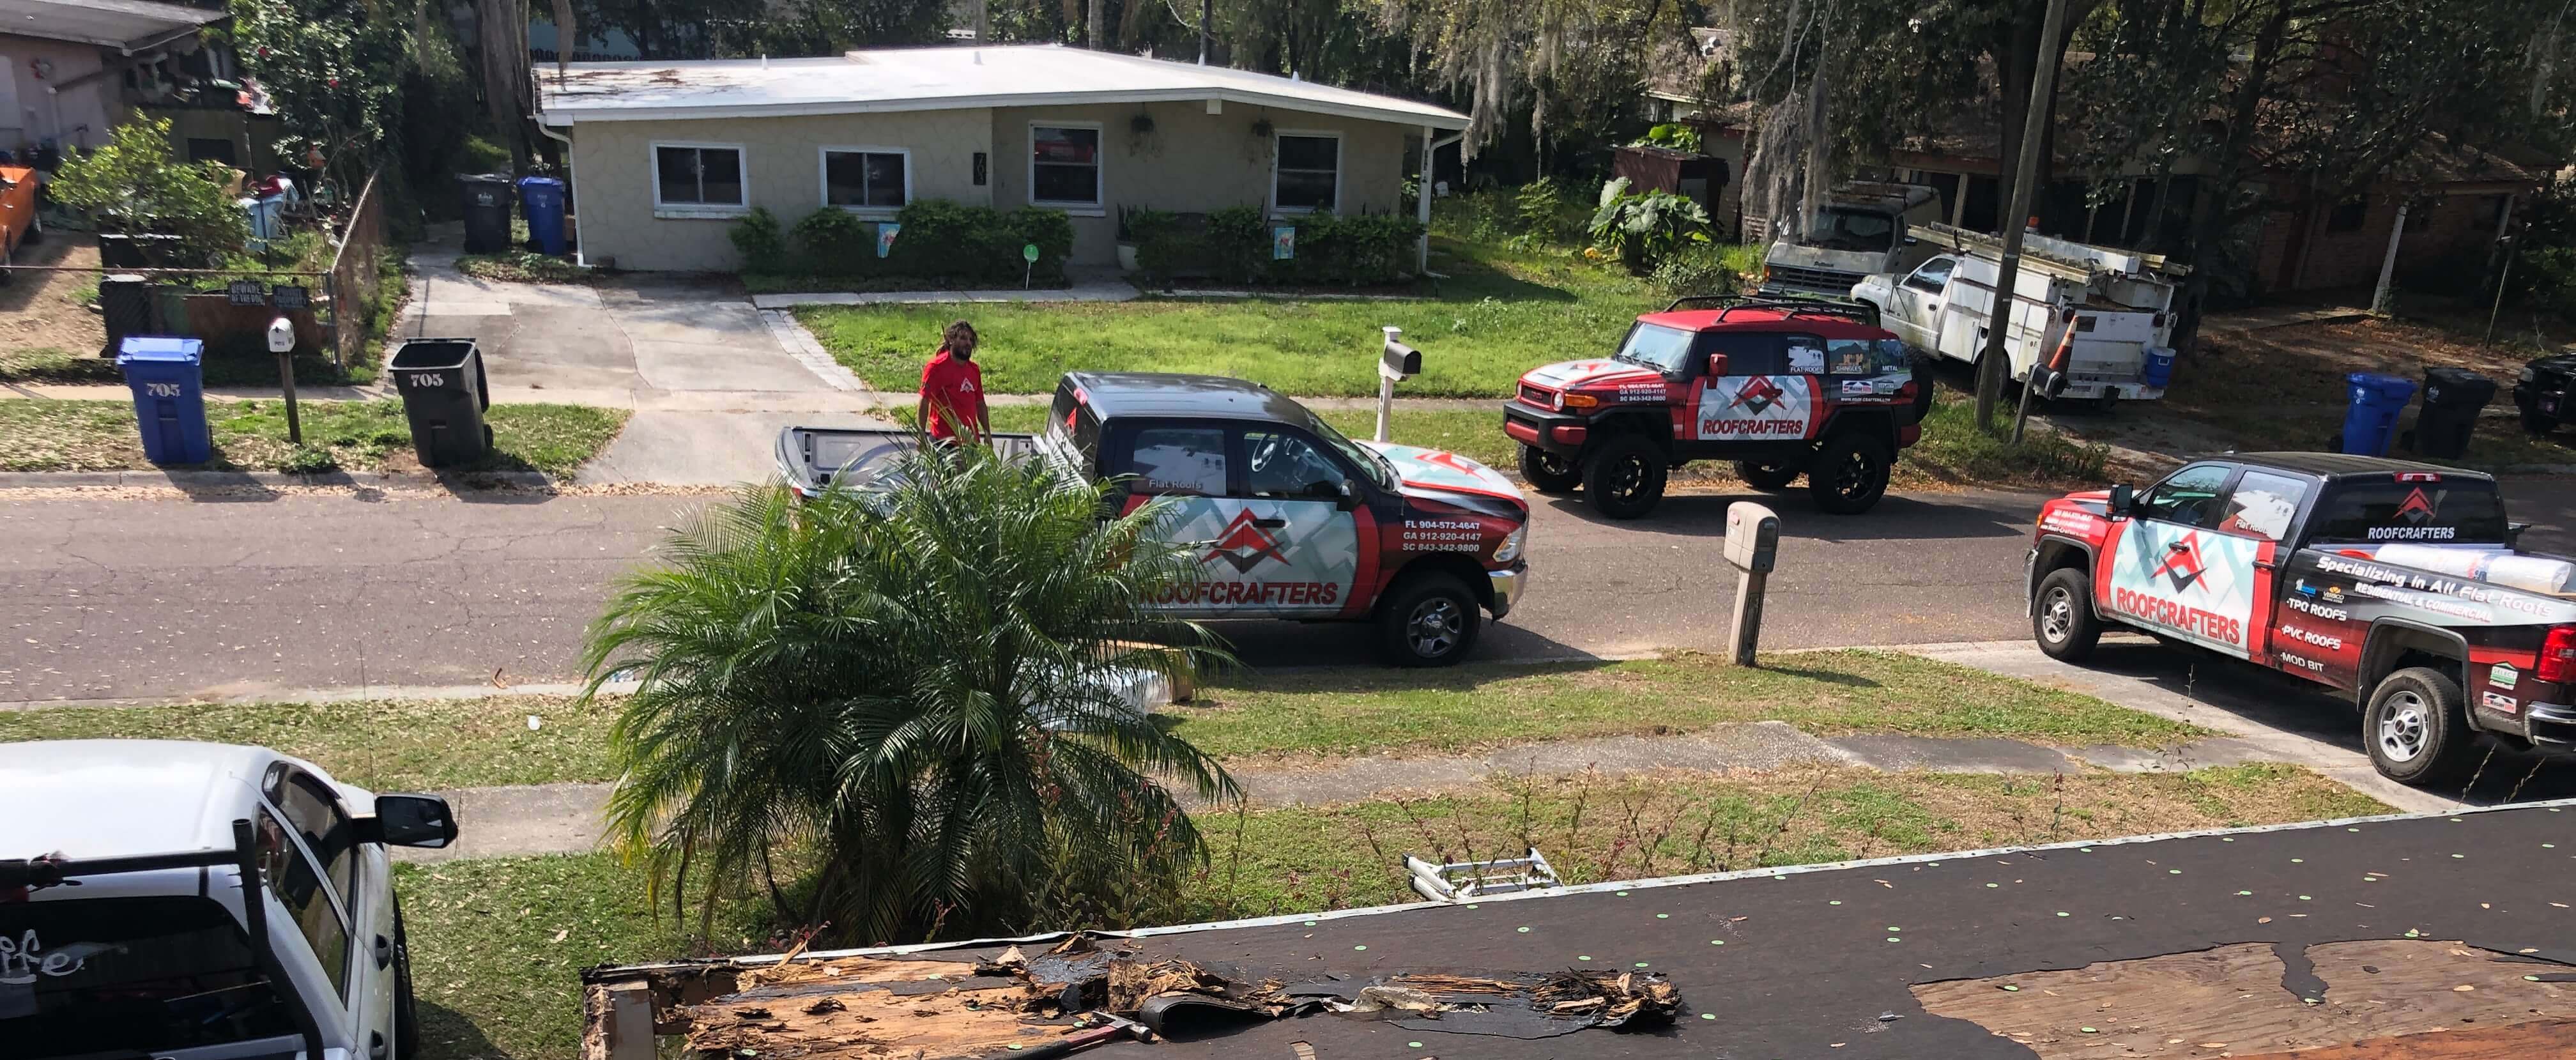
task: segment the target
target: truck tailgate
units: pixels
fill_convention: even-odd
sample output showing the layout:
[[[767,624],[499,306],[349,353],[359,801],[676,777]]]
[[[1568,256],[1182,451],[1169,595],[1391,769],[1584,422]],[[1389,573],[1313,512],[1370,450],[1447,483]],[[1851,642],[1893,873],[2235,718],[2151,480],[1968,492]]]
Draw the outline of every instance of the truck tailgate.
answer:
[[[779,473],[800,495],[813,496],[837,481],[858,489],[868,489],[889,464],[916,445],[916,435],[903,429],[787,427],[779,435],[775,456]],[[1035,435],[995,433],[991,438],[996,451],[1015,463],[1035,454]]]

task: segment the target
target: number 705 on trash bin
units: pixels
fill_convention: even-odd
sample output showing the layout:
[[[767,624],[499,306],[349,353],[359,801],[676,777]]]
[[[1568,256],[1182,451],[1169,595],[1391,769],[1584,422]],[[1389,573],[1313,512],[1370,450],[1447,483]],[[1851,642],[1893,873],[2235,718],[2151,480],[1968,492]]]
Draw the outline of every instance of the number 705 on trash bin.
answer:
[[[412,385],[416,387],[444,387],[444,374],[430,373],[415,373],[408,377]]]
[[[168,382],[146,382],[145,387],[147,396],[159,398],[163,397],[172,398],[181,397],[183,388],[181,384]]]

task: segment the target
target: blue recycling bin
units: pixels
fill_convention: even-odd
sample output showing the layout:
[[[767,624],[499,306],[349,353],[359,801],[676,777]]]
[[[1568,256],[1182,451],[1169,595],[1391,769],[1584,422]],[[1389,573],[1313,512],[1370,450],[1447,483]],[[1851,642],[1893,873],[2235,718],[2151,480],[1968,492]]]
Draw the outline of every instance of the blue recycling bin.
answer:
[[[211,462],[213,454],[202,385],[202,340],[190,338],[135,336],[123,339],[117,360],[131,391],[145,455],[152,463],[185,465]]]
[[[566,253],[565,222],[565,186],[563,181],[548,177],[527,177],[519,180],[517,184],[532,243],[539,252],[549,255],[560,255]]]
[[[2345,454],[2377,456],[2387,456],[2399,417],[2416,393],[2417,385],[2412,379],[2373,373],[2353,373],[2348,376],[2349,404],[2338,449]]]

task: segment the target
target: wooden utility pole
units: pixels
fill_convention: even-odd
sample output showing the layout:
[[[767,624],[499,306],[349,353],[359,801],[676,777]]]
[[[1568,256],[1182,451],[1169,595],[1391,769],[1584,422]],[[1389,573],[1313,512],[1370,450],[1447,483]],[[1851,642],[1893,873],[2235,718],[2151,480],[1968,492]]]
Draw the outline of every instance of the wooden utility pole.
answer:
[[[1985,343],[1978,360],[1976,422],[1979,430],[1991,434],[2004,379],[2009,375],[2007,343],[2025,228],[2034,195],[2040,156],[2047,148],[2044,134],[2058,63],[2052,60],[2063,26],[2067,0],[2050,0],[2044,20],[2030,103],[2025,116],[2010,207],[2004,218],[2003,244]]]
[[[1088,0],[1087,4],[1084,42],[1086,47],[1093,50],[1105,50],[1103,21],[1105,0]]]
[[[1212,10],[1213,0],[1202,0],[1199,28],[1199,46],[1198,65],[1205,65],[1209,62],[1211,48]]]
[[[990,41],[989,0],[974,0],[974,32],[976,41],[980,44]]]

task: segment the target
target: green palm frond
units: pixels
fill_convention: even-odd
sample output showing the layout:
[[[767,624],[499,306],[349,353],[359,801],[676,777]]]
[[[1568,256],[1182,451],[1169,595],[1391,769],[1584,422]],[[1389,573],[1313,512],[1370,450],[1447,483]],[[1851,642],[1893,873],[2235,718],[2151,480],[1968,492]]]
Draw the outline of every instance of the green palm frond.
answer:
[[[612,839],[677,885],[683,854],[712,880],[743,879],[765,846],[784,840],[817,852],[821,916],[862,942],[916,938],[943,921],[946,931],[1028,923],[1034,893],[1113,896],[1140,867],[1176,874],[1202,863],[1205,850],[1173,790],[1205,803],[1241,798],[1220,764],[1131,709],[1118,690],[1123,677],[1144,671],[1182,679],[1230,660],[1201,626],[1156,620],[1148,602],[1196,574],[1188,553],[1157,534],[1168,514],[1157,506],[1105,519],[1103,489],[970,447],[947,457],[926,449],[903,460],[879,494],[835,490],[802,503],[781,486],[755,487],[707,508],[665,543],[658,568],[628,578],[590,631],[585,659],[593,692],[615,676],[639,680],[610,732],[624,770],[607,808]]]

